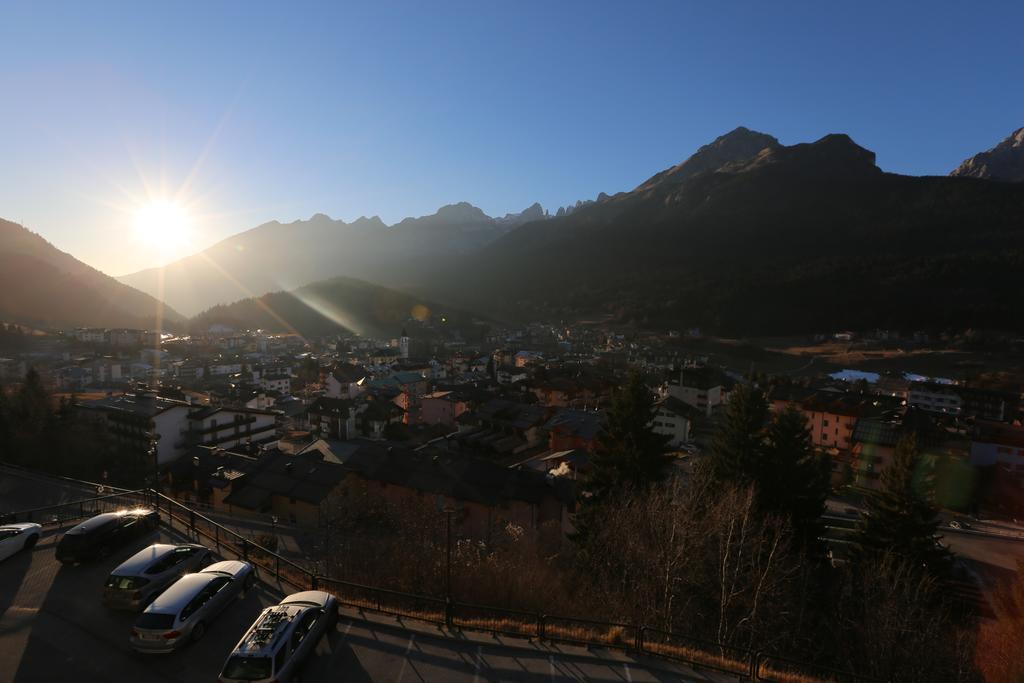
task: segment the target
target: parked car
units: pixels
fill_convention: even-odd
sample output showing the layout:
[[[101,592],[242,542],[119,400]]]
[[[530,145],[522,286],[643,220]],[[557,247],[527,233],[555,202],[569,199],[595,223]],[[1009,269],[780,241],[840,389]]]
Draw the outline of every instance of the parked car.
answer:
[[[972,529],[971,524],[964,520],[958,520],[954,519],[949,522],[949,527],[956,529]]]
[[[31,549],[39,540],[41,533],[41,525],[36,523],[14,523],[0,526],[0,560],[5,559],[24,549]]]
[[[141,537],[155,529],[159,522],[158,513],[153,509],[141,508],[99,514],[74,527],[64,534],[56,548],[56,558],[64,564],[74,564],[109,555],[113,550]]]
[[[113,570],[106,582],[103,594],[103,603],[110,607],[136,610],[145,606],[169,585],[186,573],[198,570],[211,562],[211,552],[203,546],[195,544],[154,544],[140,551]]]
[[[279,605],[264,609],[236,646],[227,660],[218,679],[220,683],[243,683],[274,682],[283,683],[292,679],[304,660],[314,649],[321,636],[335,626],[338,616],[338,605],[336,597],[323,591],[306,591],[287,596]]]
[[[183,576],[153,600],[137,619],[130,637],[130,643],[137,651],[151,653],[164,653],[171,652],[188,643],[202,638],[209,623],[214,619],[234,600],[250,588],[254,580],[253,565],[242,561],[221,561],[213,564],[196,573]]]

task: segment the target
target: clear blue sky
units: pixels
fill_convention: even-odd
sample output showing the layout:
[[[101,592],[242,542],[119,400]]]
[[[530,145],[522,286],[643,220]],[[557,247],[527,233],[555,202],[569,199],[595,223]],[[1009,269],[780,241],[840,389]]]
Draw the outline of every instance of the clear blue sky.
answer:
[[[319,212],[346,219],[376,214],[389,223],[464,199],[495,215],[540,202],[547,208],[630,188],[739,124],[770,133],[787,145],[842,131],[875,152],[882,169],[909,174],[944,174],[972,153],[989,148],[1024,123],[1024,55],[1021,45],[1022,2],[608,2],[438,2],[297,3],[213,2],[46,3],[22,2],[0,4],[0,216],[23,223],[63,249],[114,275],[166,261],[267,220],[292,221]],[[194,218],[193,242],[169,247],[141,243],[131,229],[135,210],[150,197],[181,189],[181,194]]]

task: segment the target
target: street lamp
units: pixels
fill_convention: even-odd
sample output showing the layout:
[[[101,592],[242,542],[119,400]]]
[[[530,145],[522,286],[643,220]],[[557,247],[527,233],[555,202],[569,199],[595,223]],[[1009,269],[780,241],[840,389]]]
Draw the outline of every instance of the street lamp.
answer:
[[[446,516],[446,587],[445,610],[445,617],[446,625],[450,628],[453,622],[452,607],[451,560],[452,562],[452,515],[457,509],[451,502],[446,500],[442,509]]]
[[[149,447],[146,453],[153,458],[153,474],[154,478],[153,489],[158,495],[160,492],[160,481],[158,443],[161,435],[154,431],[146,434],[149,441]]]

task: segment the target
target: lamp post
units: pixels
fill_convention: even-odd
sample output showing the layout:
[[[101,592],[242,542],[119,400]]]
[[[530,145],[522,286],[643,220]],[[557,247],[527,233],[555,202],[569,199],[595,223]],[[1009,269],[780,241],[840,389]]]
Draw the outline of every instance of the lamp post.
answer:
[[[147,433],[149,442],[148,455],[152,457],[153,465],[153,489],[155,493],[160,494],[160,480],[159,463],[158,442],[160,435],[154,431]]]
[[[445,616],[446,626],[451,628],[453,619],[452,610],[452,595],[451,572],[452,548],[452,514],[457,510],[450,502],[446,502],[443,509],[446,515],[446,543],[447,547],[446,560],[446,583]]]

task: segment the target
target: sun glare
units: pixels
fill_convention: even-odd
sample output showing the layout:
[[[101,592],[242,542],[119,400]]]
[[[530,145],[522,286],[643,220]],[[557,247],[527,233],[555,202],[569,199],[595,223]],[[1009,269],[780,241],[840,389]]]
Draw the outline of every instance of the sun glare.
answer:
[[[191,222],[187,211],[181,206],[175,203],[167,201],[154,201],[142,207],[135,213],[134,224],[135,235],[141,241],[152,247],[175,248],[185,245],[190,241]]]

